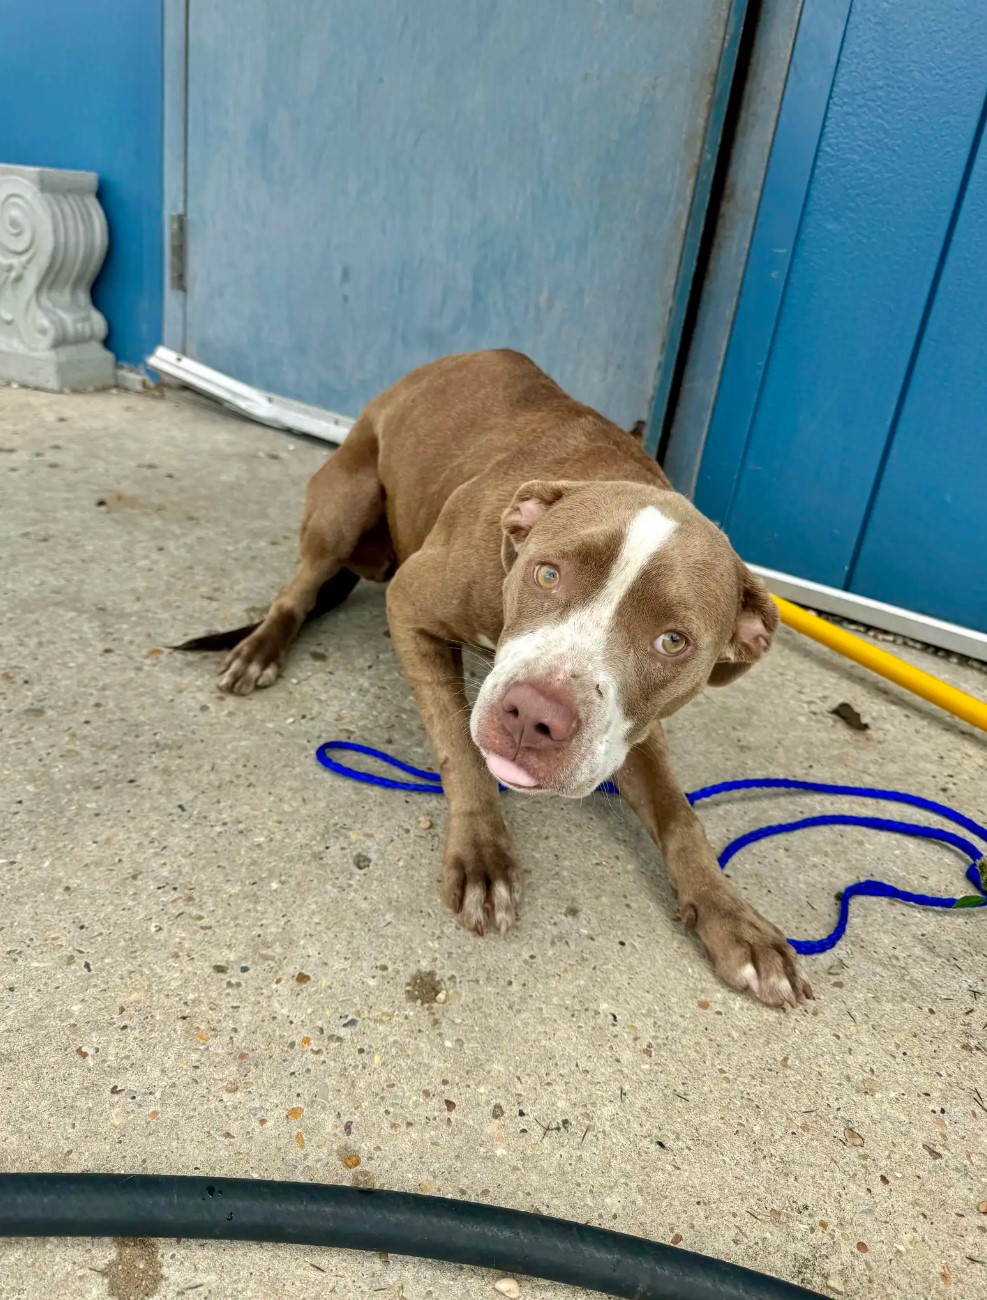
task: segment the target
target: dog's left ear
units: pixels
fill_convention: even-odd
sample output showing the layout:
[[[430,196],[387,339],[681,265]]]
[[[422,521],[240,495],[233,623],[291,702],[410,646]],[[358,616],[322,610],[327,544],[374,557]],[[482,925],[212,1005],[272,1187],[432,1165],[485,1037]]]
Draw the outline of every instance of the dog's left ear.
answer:
[[[778,609],[762,583],[745,566],[741,565],[741,598],[733,635],[713,668],[709,678],[709,685],[720,686],[728,684],[744,673],[769,650],[779,619]]]
[[[509,571],[518,552],[536,523],[548,510],[570,491],[580,485],[576,482],[535,480],[524,484],[517,490],[511,503],[501,516],[501,526],[504,534],[502,544],[502,560],[505,571]]]

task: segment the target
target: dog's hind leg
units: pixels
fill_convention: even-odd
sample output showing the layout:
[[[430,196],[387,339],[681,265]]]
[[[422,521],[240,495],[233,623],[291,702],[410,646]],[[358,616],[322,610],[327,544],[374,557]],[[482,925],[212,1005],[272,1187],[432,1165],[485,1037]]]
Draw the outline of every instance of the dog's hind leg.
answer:
[[[377,437],[371,422],[365,415],[358,420],[345,441],[309,481],[300,539],[300,558],[294,577],[277,593],[264,620],[230,651],[220,667],[217,685],[223,691],[243,695],[272,684],[280,673],[288,650],[303,623],[320,602],[328,608],[343,601],[358,581],[358,573],[349,570],[346,563],[360,551],[360,540],[379,536],[384,512],[384,498],[377,471]],[[365,567],[357,562],[358,571],[374,577]]]
[[[305,623],[317,620],[344,602],[359,581],[361,575],[349,569],[342,569],[320,587],[315,602],[305,619]],[[229,651],[237,646],[262,625],[258,621],[232,629],[200,635],[168,648],[175,651],[188,652]]]

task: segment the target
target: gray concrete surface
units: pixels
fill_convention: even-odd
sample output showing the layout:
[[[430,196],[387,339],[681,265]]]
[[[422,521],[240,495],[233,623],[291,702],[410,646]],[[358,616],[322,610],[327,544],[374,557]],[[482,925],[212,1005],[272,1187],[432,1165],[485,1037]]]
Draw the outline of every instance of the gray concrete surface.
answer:
[[[509,938],[476,939],[459,930],[438,902],[442,801],[347,785],[313,762],[318,741],[352,735],[428,763],[427,743],[387,641],[381,589],[364,586],[340,612],[304,635],[284,681],[245,702],[215,692],[212,661],[161,652],[166,643],[252,615],[289,571],[303,484],[323,450],[190,404],[119,393],[60,398],[0,388],[0,690],[3,829],[0,898],[0,1165],[7,1170],[126,1170],[328,1180],[462,1196],[596,1222],[741,1262],[831,1294],[880,1298],[987,1295],[987,1068],[987,914],[926,912],[873,900],[856,904],[846,942],[808,964],[819,1001],[795,1014],[773,1013],[719,986],[693,940],[674,924],[660,864],[629,814],[600,798],[578,805],[511,798],[509,814],[526,866],[523,922]],[[671,736],[686,785],[764,773],[884,783],[942,798],[987,819],[987,764],[982,736],[785,632],[767,664],[737,685],[702,698],[673,721]],[[293,1248],[61,1241],[0,1243],[0,1297],[392,1297],[413,1300],[474,1300],[495,1295],[493,1274],[442,1265]],[[747,851],[734,872],[749,896],[792,935],[814,937],[829,929],[840,885],[871,874],[946,893],[965,892],[958,863],[947,850],[860,832],[821,830]],[[726,802],[705,813],[714,842],[797,806],[784,799]],[[935,659],[931,668],[982,694],[987,676]],[[828,711],[846,699],[871,726],[854,733]],[[561,1300],[565,1289],[521,1278],[524,1300]],[[408,989],[442,991],[423,1006]]]

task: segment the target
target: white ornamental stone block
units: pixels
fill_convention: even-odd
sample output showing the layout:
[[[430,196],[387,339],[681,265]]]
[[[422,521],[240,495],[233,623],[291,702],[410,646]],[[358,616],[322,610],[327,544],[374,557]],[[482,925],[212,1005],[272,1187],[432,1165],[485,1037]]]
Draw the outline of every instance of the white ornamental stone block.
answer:
[[[53,391],[104,388],[115,384],[115,358],[102,344],[108,330],[105,318],[93,307],[89,291],[107,252],[107,224],[96,194],[96,173],[0,164],[0,380]]]

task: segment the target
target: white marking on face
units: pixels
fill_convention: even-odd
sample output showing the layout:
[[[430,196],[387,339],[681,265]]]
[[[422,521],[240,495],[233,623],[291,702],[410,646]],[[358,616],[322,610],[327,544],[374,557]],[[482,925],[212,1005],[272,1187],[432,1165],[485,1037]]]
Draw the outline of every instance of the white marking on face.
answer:
[[[605,612],[609,624],[617,607],[647,563],[665,543],[678,526],[654,506],[646,506],[636,513],[629,523],[621,550],[601,594],[592,604],[600,606],[600,614]]]
[[[471,731],[475,740],[484,709],[493,706],[510,684],[532,675],[585,679],[595,687],[593,700],[582,708],[581,764],[571,780],[575,793],[586,793],[619,766],[625,756],[630,723],[621,707],[617,680],[607,664],[605,652],[617,609],[647,564],[672,535],[678,525],[653,505],[638,510],[628,523],[621,547],[604,584],[595,596],[560,620],[550,622],[501,643],[492,671],[482,686],[471,716]]]
[[[496,649],[496,644],[492,639],[481,633],[476,636],[476,643],[482,648],[493,651]]]

